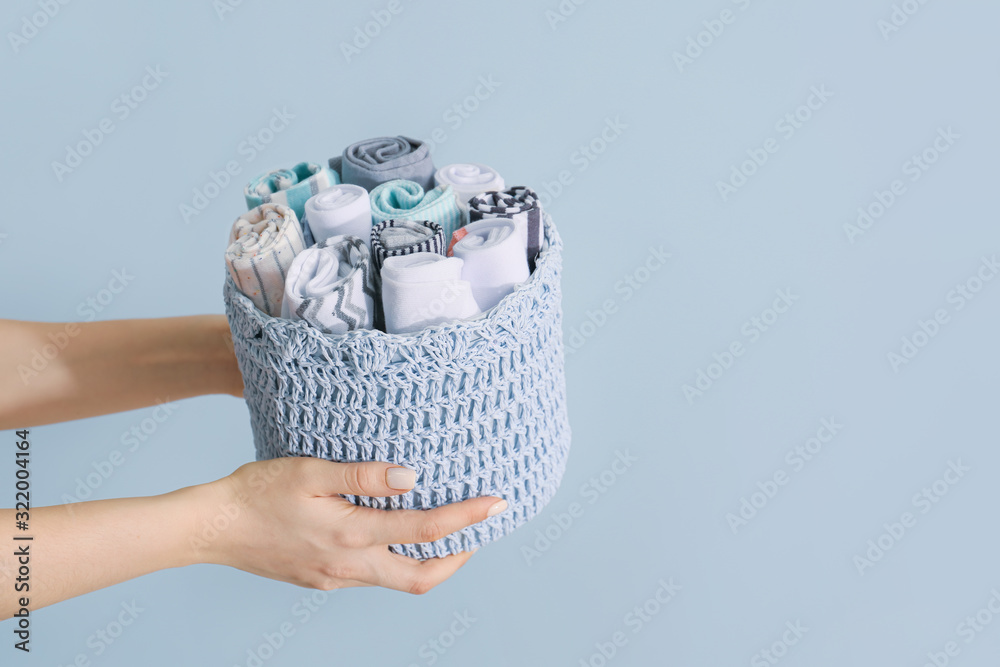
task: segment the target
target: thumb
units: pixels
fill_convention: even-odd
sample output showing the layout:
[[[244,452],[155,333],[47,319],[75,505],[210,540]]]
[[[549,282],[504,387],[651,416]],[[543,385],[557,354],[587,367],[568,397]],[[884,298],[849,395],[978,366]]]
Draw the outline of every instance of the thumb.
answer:
[[[381,462],[368,462],[346,463],[315,460],[322,465],[313,465],[308,478],[308,490],[318,496],[341,494],[380,497],[398,495],[413,489],[416,474],[414,470],[393,464]]]

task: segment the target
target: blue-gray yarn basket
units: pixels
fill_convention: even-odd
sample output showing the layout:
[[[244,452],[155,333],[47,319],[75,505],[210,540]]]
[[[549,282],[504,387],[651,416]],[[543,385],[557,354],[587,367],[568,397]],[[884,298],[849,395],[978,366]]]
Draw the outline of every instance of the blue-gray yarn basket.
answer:
[[[287,456],[309,456],[338,461],[387,461],[417,470],[416,486],[411,492],[390,498],[348,497],[357,504],[384,509],[410,508],[425,509],[474,497],[492,495],[508,500],[507,511],[434,542],[391,546],[394,552],[422,559],[476,549],[507,534],[539,513],[557,491],[565,468],[570,445],[565,386],[560,284],[562,243],[550,216],[544,215],[544,243],[531,277],[485,316],[402,335],[366,329],[338,335],[324,334],[303,322],[270,317],[258,310],[227,277],[223,294],[238,362],[243,378],[258,460]]]

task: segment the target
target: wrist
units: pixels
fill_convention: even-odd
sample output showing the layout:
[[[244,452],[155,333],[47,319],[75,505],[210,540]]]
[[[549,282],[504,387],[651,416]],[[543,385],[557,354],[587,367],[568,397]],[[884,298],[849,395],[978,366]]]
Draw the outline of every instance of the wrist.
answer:
[[[228,477],[213,482],[185,488],[163,496],[175,506],[170,515],[180,517],[176,559],[178,566],[197,564],[225,564],[228,551],[228,544],[231,539],[230,533],[243,512],[230,490],[231,484]]]

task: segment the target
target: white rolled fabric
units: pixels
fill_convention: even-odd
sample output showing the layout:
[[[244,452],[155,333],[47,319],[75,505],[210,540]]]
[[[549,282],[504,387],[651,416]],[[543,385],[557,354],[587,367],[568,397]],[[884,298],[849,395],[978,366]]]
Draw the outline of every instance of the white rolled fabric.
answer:
[[[481,312],[473,295],[472,288],[468,281],[462,279],[463,263],[461,259],[428,252],[420,252],[402,256],[387,257],[381,269],[382,299],[387,333],[409,333],[419,331],[427,327],[475,317]]]
[[[317,244],[332,236],[349,235],[368,240],[371,234],[372,224],[371,206],[368,192],[358,185],[342,184],[330,187],[309,198],[305,204],[305,218]]]
[[[292,209],[281,204],[267,203],[258,206],[237,218],[230,231],[229,242],[225,255],[226,264],[233,281],[240,291],[248,297],[259,310],[273,317],[281,315],[285,274],[295,258],[304,248],[303,234],[295,213]]]
[[[493,169],[486,165],[473,163],[458,163],[448,165],[439,169],[434,176],[436,186],[451,186],[462,211],[464,219],[468,221],[468,205],[471,198],[481,193],[491,191],[501,191],[505,189],[504,179]]]
[[[462,278],[472,285],[473,294],[480,309],[485,312],[497,305],[504,297],[512,292],[517,284],[525,282],[530,275],[523,240],[514,221],[504,218],[490,218],[471,223],[458,231],[465,232],[452,247],[453,256],[463,260]]]
[[[324,333],[340,334],[359,329],[373,328],[375,290],[373,285],[370,253],[366,241],[353,236],[338,236],[329,238],[297,254],[287,272],[281,316],[286,319],[303,320]]]

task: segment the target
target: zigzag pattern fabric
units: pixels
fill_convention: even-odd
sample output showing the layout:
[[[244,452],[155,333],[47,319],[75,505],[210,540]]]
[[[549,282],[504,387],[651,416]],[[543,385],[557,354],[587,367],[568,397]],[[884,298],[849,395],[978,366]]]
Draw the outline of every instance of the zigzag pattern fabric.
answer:
[[[469,218],[470,222],[491,218],[507,218],[514,220],[524,241],[529,267],[533,270],[535,258],[539,251],[542,239],[542,208],[536,193],[528,187],[515,186],[500,192],[487,192],[473,197],[469,203]]]
[[[339,175],[328,167],[313,163],[301,162],[289,169],[276,169],[260,175],[249,182],[244,190],[244,196],[249,210],[265,203],[273,203],[285,205],[294,211],[300,223],[304,223],[306,200],[325,189],[340,183]]]
[[[370,194],[373,223],[391,219],[430,220],[442,226],[444,239],[450,239],[452,234],[463,224],[463,216],[451,187],[437,188],[427,191],[416,182],[405,180],[394,180],[376,187]]]
[[[240,216],[232,226],[225,258],[230,277],[239,290],[250,299],[257,309],[273,317],[281,315],[286,273],[297,255],[305,249],[305,243],[300,225],[293,210],[281,204],[267,203],[259,206]]]
[[[376,294],[373,279],[370,253],[366,242],[354,236],[336,236],[327,239],[299,253],[288,270],[281,316],[291,320],[303,320],[323,333],[336,334],[373,327]]]

